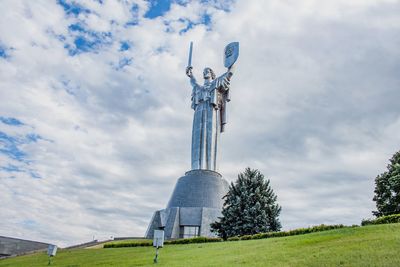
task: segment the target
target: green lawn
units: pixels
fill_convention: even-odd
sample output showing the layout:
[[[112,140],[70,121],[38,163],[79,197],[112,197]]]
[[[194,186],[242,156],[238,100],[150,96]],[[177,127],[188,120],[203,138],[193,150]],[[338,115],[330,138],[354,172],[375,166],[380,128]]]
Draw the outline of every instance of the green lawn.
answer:
[[[400,224],[389,224],[385,225],[377,225],[354,228],[347,228],[296,236],[256,240],[183,245],[168,245],[160,250],[158,266],[297,266],[400,266]],[[155,250],[151,247],[132,247],[130,248],[91,249],[61,250],[53,260],[53,266],[154,266],[153,261]],[[7,259],[0,261],[0,266],[47,266],[47,256],[43,253]]]

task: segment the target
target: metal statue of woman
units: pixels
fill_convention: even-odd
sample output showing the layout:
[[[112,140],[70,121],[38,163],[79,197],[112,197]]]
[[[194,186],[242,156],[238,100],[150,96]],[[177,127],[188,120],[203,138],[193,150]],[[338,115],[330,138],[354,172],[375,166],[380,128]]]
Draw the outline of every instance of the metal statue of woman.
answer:
[[[191,163],[191,170],[202,169],[217,171],[217,158],[219,134],[224,131],[226,120],[226,106],[229,101],[230,80],[233,74],[233,66],[238,56],[238,43],[234,42],[229,44],[225,49],[224,58],[224,62],[228,71],[219,77],[217,77],[211,68],[205,68],[203,72],[204,84],[199,86],[192,72],[193,67],[191,66],[192,44],[191,42],[188,67],[186,69],[186,74],[190,79],[191,84],[193,88],[192,93],[192,107],[194,110],[194,114],[192,136]]]

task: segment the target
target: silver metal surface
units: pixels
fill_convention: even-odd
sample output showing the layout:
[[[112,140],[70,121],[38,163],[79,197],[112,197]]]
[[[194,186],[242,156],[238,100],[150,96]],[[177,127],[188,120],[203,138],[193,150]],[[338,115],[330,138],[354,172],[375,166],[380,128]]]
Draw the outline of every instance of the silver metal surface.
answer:
[[[164,230],[154,230],[153,245],[153,247],[163,247],[164,241]]]
[[[216,237],[215,233],[211,232],[210,224],[218,220],[219,217],[221,217],[221,208],[195,207],[175,207],[156,211],[154,214],[147,231],[145,237],[149,239],[154,239],[154,229],[158,229],[162,228],[165,229],[165,239],[176,239],[182,237],[182,228],[189,225],[199,227],[200,232],[199,235],[209,237]],[[162,213],[167,217],[166,223],[162,224],[158,219]]]
[[[230,64],[226,73],[217,77],[211,68],[205,68],[203,72],[204,84],[199,86],[192,72],[191,59],[192,43],[189,56],[189,65],[186,69],[186,73],[190,80],[192,87],[192,103],[191,107],[194,109],[194,113],[192,133],[191,164],[191,170],[202,169],[217,171],[217,162],[218,142],[220,133],[224,132],[226,123],[226,108],[227,104],[230,100],[229,98],[230,80],[233,74],[233,64],[237,61],[239,45],[237,41],[229,44],[225,50],[225,55],[228,47],[230,47],[229,53],[225,58],[224,63],[228,62]]]
[[[230,68],[236,61],[238,59],[239,53],[239,42],[232,42],[225,47],[224,54],[224,65],[226,68]]]
[[[193,46],[193,42],[190,42],[189,55],[188,61],[188,65],[186,66],[191,67],[192,65],[192,56]]]
[[[183,177],[179,178],[166,209],[156,211],[153,216],[146,232],[146,238],[152,238],[156,235],[154,230],[164,229],[166,239],[185,237],[185,227],[191,227],[197,231],[194,235],[213,237],[215,233],[211,232],[210,224],[218,220],[221,215],[221,211],[223,204],[223,198],[228,191],[229,184],[217,171],[217,158],[220,132],[224,132],[224,128],[227,122],[226,117],[227,104],[230,100],[229,96],[230,80],[233,74],[234,64],[237,59],[237,51],[235,57],[225,73],[217,77],[211,68],[205,68],[203,72],[204,84],[199,85],[193,75],[191,63],[193,44],[190,44],[188,65],[186,69],[186,74],[190,79],[192,90],[191,106],[194,110],[192,137],[191,170],[185,173]]]
[[[47,254],[50,256],[55,256],[57,252],[57,246],[55,245],[50,244],[48,247]]]

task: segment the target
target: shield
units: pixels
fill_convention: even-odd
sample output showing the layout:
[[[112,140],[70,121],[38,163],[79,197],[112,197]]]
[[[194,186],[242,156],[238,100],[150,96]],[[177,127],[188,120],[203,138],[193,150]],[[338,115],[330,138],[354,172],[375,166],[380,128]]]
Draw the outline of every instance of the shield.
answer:
[[[229,43],[225,48],[224,53],[224,65],[226,68],[230,68],[236,61],[238,59],[239,53],[239,42],[231,42],[233,43]]]

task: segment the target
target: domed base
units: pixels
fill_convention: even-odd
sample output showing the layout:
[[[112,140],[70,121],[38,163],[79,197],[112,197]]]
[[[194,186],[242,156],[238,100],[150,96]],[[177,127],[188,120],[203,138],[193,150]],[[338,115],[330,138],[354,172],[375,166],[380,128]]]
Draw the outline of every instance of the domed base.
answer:
[[[167,208],[178,207],[204,207],[221,209],[223,205],[222,197],[226,194],[229,185],[222,177],[219,173],[208,170],[193,170],[186,173],[183,177],[179,178],[167,207]]]
[[[179,178],[166,209],[160,210],[155,212],[146,233],[146,238],[153,238],[154,229],[164,229],[166,239],[184,238],[198,236],[215,236],[210,230],[210,224],[216,221],[221,214],[223,203],[223,197],[228,191],[229,185],[227,181],[223,179],[219,173],[208,170],[193,170],[186,173],[183,177]]]

